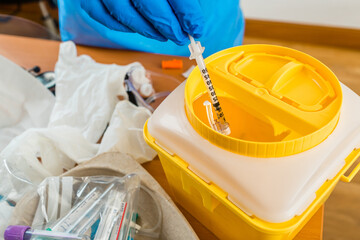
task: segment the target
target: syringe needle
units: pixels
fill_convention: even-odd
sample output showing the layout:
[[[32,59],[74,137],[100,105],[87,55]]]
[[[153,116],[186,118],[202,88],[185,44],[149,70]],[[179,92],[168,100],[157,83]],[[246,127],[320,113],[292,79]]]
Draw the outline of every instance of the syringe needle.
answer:
[[[232,132],[231,131],[228,122],[226,122],[226,120],[218,99],[207,69],[203,58],[202,54],[204,50],[204,46],[203,48],[198,40],[196,43],[193,37],[189,35],[190,42],[189,47],[190,53],[191,51],[190,60],[195,59],[196,61],[202,76],[204,82],[207,88],[208,93],[211,100],[212,105],[216,113],[217,117],[215,121],[217,126],[214,128],[219,132],[223,134],[228,135]]]

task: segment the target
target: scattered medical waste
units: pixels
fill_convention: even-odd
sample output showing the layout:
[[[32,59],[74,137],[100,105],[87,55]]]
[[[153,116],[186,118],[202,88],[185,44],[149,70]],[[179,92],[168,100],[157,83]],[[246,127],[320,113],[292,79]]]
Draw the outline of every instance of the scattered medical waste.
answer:
[[[193,37],[189,35],[190,40],[189,49],[191,53],[190,60],[195,59],[199,68],[202,77],[207,88],[208,93],[211,100],[212,105],[214,108],[216,113],[217,119],[213,119],[213,113],[208,101],[204,102],[207,112],[208,119],[211,126],[214,130],[221,133],[225,135],[230,135],[231,132],[229,124],[226,120],[222,109],[211,80],[203,58],[202,54],[205,48],[200,45],[202,44],[198,41],[195,42]]]
[[[138,194],[140,187],[140,178],[134,174],[129,174],[122,178],[105,176],[95,176],[79,178],[71,177],[48,177],[38,186],[39,203],[31,226],[9,226],[5,231],[4,240],[33,239],[83,239],[100,240],[115,239],[128,240],[133,239],[134,235],[141,227],[136,224],[137,212],[136,208]]]

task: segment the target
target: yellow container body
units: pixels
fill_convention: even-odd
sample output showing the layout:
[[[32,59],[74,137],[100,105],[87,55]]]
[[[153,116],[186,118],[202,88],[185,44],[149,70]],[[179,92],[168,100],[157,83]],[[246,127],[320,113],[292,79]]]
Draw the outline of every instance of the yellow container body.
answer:
[[[360,163],[347,178],[344,174],[356,160],[360,154],[360,150],[356,149],[345,159],[346,163],[334,178],[325,182],[322,186],[316,193],[316,198],[303,214],[283,223],[270,223],[255,217],[251,217],[245,213],[227,199],[227,194],[219,188],[213,183],[208,184],[189,169],[187,163],[175,155],[171,155],[155,143],[155,139],[149,134],[146,123],[144,127],[144,136],[146,141],[151,147],[157,151],[168,181],[177,202],[189,212],[220,239],[259,240],[282,240],[294,238],[296,235],[326,201],[340,179],[346,182],[350,182],[360,168]]]
[[[334,74],[323,64],[309,55],[288,48],[265,45],[248,45],[227,49],[208,57],[205,61],[220,102],[231,129],[231,136],[225,136],[213,130],[209,125],[203,101],[210,99],[198,68],[194,68],[185,85],[185,118],[200,136],[213,144],[230,152],[250,157],[273,158],[283,157],[303,152],[317,146],[332,133],[338,122],[343,98],[340,83]],[[356,149],[345,159],[346,163],[334,178],[325,182],[317,191],[315,200],[300,215],[282,223],[270,223],[254,216],[249,216],[230,201],[227,193],[213,183],[208,183],[189,169],[188,159],[181,159],[175,154],[170,154],[157,144],[148,131],[146,122],[144,129],[144,136],[148,144],[158,152],[167,179],[177,201],[220,239],[266,239],[277,240],[292,239],[324,203],[339,180],[349,181],[360,168],[360,163],[349,177],[343,176],[359,155],[360,151]],[[163,115],[156,117],[161,123]],[[219,156],[215,159],[227,161]],[[188,143],[193,143],[192,139],[187,139]],[[172,129],[165,128],[171,134]],[[342,159],[352,148],[341,157]],[[176,127],[182,127],[180,122]]]

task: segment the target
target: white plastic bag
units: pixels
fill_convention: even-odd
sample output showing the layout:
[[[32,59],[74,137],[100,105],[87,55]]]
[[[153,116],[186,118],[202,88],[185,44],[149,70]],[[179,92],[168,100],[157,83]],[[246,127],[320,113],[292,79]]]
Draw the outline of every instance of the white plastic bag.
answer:
[[[0,55],[0,153],[12,139],[26,130],[30,128],[41,128],[47,126],[49,119],[55,100],[54,96],[35,78],[24,69],[5,58]]]
[[[56,80],[56,102],[52,113],[50,119],[49,127],[66,125],[79,129],[87,140],[95,144],[102,135],[111,117],[113,111],[118,100],[118,96],[122,96],[124,99],[128,99],[124,85],[124,79],[126,74],[132,67],[141,66],[139,63],[134,63],[124,66],[114,65],[116,64],[109,65],[97,63],[87,55],[77,56],[76,48],[73,42],[64,42],[60,46],[59,58],[55,68]]]
[[[91,143],[85,139],[78,129],[65,126],[60,127],[37,129],[31,129],[14,139],[1,153],[1,158],[4,159],[14,172],[14,175],[19,176],[33,183],[39,184],[45,177],[61,175],[66,170],[70,169],[75,166],[76,163],[80,163],[93,157],[98,152],[98,145]],[[12,187],[17,190],[17,185]]]
[[[141,163],[151,160],[156,156],[156,152],[147,145],[143,137],[143,127],[146,121],[150,116],[151,114],[149,110],[143,107],[137,107],[128,101],[124,100],[118,103],[113,114],[108,128],[103,137],[99,150],[99,154],[105,152],[119,152],[128,154]]]

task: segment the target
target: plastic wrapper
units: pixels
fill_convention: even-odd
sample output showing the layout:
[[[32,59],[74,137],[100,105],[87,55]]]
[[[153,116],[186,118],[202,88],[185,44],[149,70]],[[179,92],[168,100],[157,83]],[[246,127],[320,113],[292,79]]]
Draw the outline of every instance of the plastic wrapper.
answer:
[[[141,185],[139,193],[137,210],[138,216],[136,224],[142,226],[135,236],[135,240],[156,239],[177,239],[181,240],[198,239],[195,233],[189,224],[170,198],[156,181],[141,165],[132,159],[129,155],[120,153],[104,153],[87,162],[76,167],[63,174],[63,176],[82,176],[101,175],[122,177],[130,173],[136,173],[141,179]],[[22,198],[17,204],[14,210],[11,218],[7,221],[7,225],[22,225],[31,226],[38,206],[39,199],[36,188],[35,190],[26,194]]]
[[[76,177],[50,177],[45,179],[39,186],[37,190],[39,200],[32,224],[32,229],[50,230],[56,232],[74,233],[83,236],[83,239],[132,239],[135,233],[137,213],[136,209],[139,189],[140,189],[140,178],[134,174],[129,174],[122,178],[106,176]]]

